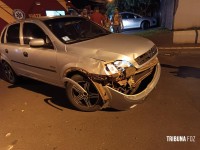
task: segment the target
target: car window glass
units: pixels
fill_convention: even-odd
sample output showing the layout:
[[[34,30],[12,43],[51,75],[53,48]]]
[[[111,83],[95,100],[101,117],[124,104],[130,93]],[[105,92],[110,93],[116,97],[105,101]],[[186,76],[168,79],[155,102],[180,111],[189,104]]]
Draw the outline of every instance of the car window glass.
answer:
[[[122,19],[129,19],[129,14],[125,13],[123,14],[122,15]]]
[[[35,24],[31,23],[25,23],[23,27],[23,36],[24,44],[29,44],[30,40],[35,39],[43,39],[45,43],[44,48],[46,48],[53,49],[53,45],[49,38],[40,27]]]
[[[136,15],[132,14],[127,15],[129,16],[129,19],[134,19],[136,17],[134,16]]]
[[[74,43],[83,41],[103,36],[110,34],[110,32],[92,22],[84,18],[74,17],[65,17],[67,18],[62,18],[52,19],[44,21],[44,22],[47,26],[53,33],[58,39],[64,43]]]
[[[1,39],[1,43],[4,43],[4,39],[6,28],[3,32]]]
[[[136,15],[135,14],[135,18],[140,18],[140,16]]]
[[[127,19],[126,16],[126,14],[121,14],[122,18],[123,19]]]
[[[12,25],[8,28],[7,33],[6,40],[7,38],[7,43],[20,43],[19,34],[20,24],[16,24]]]

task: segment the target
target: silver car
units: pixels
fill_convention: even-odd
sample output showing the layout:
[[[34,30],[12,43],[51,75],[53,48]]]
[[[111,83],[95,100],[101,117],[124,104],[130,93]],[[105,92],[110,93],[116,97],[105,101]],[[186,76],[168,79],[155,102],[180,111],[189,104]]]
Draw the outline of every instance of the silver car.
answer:
[[[124,29],[137,28],[147,29],[149,28],[157,25],[157,20],[155,18],[151,17],[145,17],[134,13],[128,12],[121,12],[120,15],[122,16],[122,20]]]
[[[145,98],[153,89],[156,85],[159,79],[161,70],[157,56],[158,52],[157,48],[154,43],[142,37],[119,34],[114,34],[108,31],[87,19],[80,17],[68,17],[64,17],[33,19],[29,19],[11,24],[7,25],[1,33],[0,56],[5,76],[7,81],[13,84],[17,82],[19,76],[24,76],[55,85],[66,89],[67,98],[71,103],[76,108],[82,111],[95,111],[103,108],[110,107],[120,110],[128,109],[133,107],[137,104],[142,102]]]

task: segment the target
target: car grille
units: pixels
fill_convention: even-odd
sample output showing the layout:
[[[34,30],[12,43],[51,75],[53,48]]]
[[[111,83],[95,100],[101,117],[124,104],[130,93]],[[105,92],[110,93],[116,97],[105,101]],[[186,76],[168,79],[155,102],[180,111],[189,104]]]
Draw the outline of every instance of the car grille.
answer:
[[[157,51],[157,47],[154,45],[150,50],[136,58],[135,61],[140,65],[144,64],[146,62],[151,59],[155,54],[156,56]]]

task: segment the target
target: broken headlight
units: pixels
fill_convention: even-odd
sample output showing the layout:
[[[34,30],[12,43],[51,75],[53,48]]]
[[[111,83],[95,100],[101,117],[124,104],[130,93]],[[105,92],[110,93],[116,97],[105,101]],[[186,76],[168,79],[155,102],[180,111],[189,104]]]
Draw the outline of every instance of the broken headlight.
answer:
[[[117,61],[110,63],[106,64],[105,70],[107,74],[114,74],[120,72],[118,71],[122,72],[126,69],[125,68],[133,66],[130,62],[123,60],[117,60]]]

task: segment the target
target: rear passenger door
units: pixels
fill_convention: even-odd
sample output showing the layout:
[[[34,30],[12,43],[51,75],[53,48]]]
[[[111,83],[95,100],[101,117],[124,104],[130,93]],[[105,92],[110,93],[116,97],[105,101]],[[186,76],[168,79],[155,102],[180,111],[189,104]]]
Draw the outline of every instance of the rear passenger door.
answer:
[[[5,29],[1,38],[1,51],[4,58],[11,66],[15,71],[16,73],[20,74],[24,74],[24,60],[22,48],[21,41],[20,27],[20,23],[16,23],[16,24],[9,25],[7,29]]]

